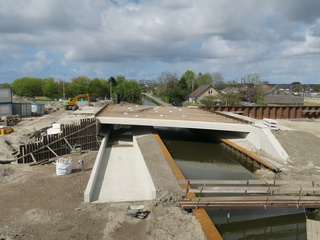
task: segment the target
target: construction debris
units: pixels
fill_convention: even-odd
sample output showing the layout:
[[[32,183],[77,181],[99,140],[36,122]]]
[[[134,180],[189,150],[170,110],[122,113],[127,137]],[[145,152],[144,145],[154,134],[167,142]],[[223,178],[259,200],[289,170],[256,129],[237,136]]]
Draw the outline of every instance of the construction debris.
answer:
[[[1,123],[6,126],[13,126],[17,124],[17,123],[21,121],[21,119],[19,115],[10,115],[6,116],[2,116],[0,120],[0,124]]]

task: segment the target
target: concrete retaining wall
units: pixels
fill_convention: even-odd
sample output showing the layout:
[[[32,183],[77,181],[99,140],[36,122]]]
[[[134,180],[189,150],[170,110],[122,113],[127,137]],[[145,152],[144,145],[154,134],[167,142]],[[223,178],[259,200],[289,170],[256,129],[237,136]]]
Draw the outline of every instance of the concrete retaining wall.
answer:
[[[108,131],[102,141],[96,158],[95,163],[90,176],[86,189],[84,195],[84,202],[89,203],[91,202],[92,195],[93,193],[93,189],[96,183],[97,178],[101,163],[103,159],[104,152],[109,138],[110,132],[111,131]]]
[[[261,128],[256,126],[252,126],[252,131],[248,134],[246,138],[250,143],[254,145],[256,149],[261,150],[262,150],[274,158],[281,161],[283,163],[287,163],[289,159],[289,156],[275,137],[270,129],[266,128]]]

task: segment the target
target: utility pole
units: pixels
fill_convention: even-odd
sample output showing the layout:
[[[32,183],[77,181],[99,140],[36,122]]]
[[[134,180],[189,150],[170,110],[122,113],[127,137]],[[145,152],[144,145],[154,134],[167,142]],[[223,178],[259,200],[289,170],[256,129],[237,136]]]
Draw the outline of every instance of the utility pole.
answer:
[[[65,83],[63,79],[63,99],[65,99]]]
[[[110,99],[112,103],[112,80],[110,78]]]

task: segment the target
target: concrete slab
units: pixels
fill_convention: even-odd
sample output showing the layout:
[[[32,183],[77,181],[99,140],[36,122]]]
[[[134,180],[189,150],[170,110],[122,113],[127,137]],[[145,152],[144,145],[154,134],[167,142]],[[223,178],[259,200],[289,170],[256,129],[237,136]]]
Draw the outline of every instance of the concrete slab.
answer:
[[[127,118],[105,117],[96,117],[102,124],[121,124],[125,125],[146,126],[168,127],[179,128],[204,129],[211,130],[229,131],[238,132],[243,132],[248,133],[251,129],[251,125],[245,124],[222,123],[220,122],[208,122],[192,121],[174,120],[162,119],[164,120],[158,119],[141,119]]]
[[[135,156],[134,147],[126,146],[122,146],[120,147],[109,147],[105,149],[103,157],[92,196],[91,202],[101,203],[102,202],[120,202],[135,201],[152,200],[153,198],[145,180],[145,171],[139,167],[138,159]]]
[[[206,111],[200,109],[171,107],[163,107],[137,106],[128,105],[124,106],[118,105],[108,105],[101,110],[96,116],[99,121],[103,124],[117,124],[141,126],[147,126],[168,127],[181,128],[202,129],[226,131],[245,132],[250,132],[250,124],[244,124],[242,120],[237,119]]]

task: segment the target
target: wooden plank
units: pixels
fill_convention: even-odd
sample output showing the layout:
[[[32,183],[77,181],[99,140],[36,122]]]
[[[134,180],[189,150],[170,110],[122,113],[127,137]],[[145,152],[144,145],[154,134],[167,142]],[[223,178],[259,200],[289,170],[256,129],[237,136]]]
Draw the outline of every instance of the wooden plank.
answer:
[[[296,181],[276,180],[180,180],[179,183],[181,184],[185,184],[189,181],[190,184],[194,184],[223,185],[290,185],[288,186],[295,185],[310,185],[308,186],[319,185],[320,187],[320,181]]]
[[[32,152],[31,155],[31,156],[33,160],[33,162],[37,162]]]
[[[48,145],[47,148],[57,157],[60,155],[57,155]]]
[[[319,240],[320,238],[320,222],[318,221],[307,219],[306,223],[307,229],[307,239],[310,240]]]
[[[191,204],[189,205],[181,205],[182,208],[187,209],[254,209],[283,208],[319,208],[320,204],[299,204],[301,205],[295,204],[252,204],[248,205],[244,204],[224,205],[207,205],[195,204]]]
[[[199,189],[190,189],[190,192],[194,192],[213,193],[253,193],[270,194],[289,193],[296,194],[305,193],[320,194],[320,188],[304,187],[298,187],[300,186],[292,187],[285,187],[263,186],[259,187],[251,186],[227,186],[209,187],[211,186],[205,187],[201,186],[197,188]]]
[[[268,201],[278,201],[293,200],[312,201],[320,201],[320,196],[284,196],[272,195],[264,196],[258,195],[260,196],[256,196],[250,195],[252,196],[235,196],[207,197],[196,197],[191,199],[185,200],[180,200],[181,202],[186,201],[190,201],[199,202],[199,201],[207,203],[208,202],[216,202],[220,201],[220,202],[241,201],[254,201],[252,200],[259,201],[263,201],[261,200]]]

